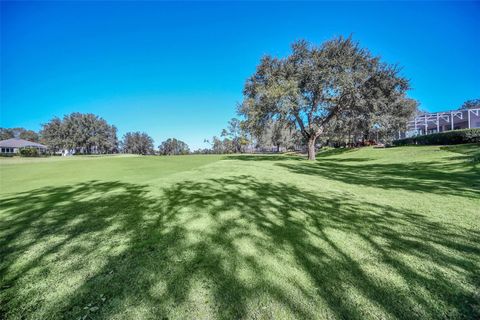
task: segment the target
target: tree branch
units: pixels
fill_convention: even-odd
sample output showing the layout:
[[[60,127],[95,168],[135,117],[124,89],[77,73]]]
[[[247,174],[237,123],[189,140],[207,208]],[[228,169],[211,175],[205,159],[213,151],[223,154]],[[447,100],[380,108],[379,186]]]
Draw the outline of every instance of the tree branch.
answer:
[[[294,112],[294,116],[300,128],[302,134],[307,140],[310,136],[310,135],[306,130],[303,122],[298,114],[298,112]]]

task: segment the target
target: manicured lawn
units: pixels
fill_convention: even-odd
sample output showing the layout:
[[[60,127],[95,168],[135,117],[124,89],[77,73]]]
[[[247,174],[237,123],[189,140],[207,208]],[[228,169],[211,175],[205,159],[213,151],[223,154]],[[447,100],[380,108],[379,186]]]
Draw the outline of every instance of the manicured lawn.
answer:
[[[322,152],[314,163],[292,156],[228,156],[130,157],[125,156],[33,159],[0,159],[0,319],[83,319],[98,318],[121,319],[235,319],[239,318],[256,319],[479,319],[480,312],[480,145],[451,147],[407,147],[388,149],[333,150]]]

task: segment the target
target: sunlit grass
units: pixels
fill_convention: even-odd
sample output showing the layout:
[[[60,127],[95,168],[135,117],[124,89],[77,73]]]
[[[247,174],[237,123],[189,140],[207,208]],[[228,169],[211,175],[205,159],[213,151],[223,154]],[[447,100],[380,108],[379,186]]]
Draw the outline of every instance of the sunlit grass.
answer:
[[[265,155],[77,158],[73,160],[49,159],[0,161],[1,186],[0,237],[0,316],[9,319],[83,318],[136,319],[234,318],[347,319],[478,318],[480,314],[480,171],[473,159],[479,155],[479,145],[451,147],[410,147],[387,149],[340,150],[320,152],[317,161],[313,163],[294,155]]]

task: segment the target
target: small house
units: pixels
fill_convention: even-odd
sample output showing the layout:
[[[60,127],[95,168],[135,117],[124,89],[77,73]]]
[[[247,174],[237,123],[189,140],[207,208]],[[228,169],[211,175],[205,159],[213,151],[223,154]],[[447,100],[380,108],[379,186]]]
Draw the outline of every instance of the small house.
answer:
[[[0,140],[0,153],[6,155],[11,155],[18,154],[21,149],[28,148],[33,148],[37,149],[39,153],[45,153],[48,147],[42,144],[22,139],[16,138],[10,138],[12,139]]]

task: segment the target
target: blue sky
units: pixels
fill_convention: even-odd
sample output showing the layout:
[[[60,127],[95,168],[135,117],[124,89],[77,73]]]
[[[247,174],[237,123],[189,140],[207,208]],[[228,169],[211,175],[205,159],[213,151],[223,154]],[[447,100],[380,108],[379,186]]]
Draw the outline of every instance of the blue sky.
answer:
[[[91,112],[99,115],[118,127],[120,135],[128,131],[145,131],[155,139],[156,145],[168,137],[176,137],[186,141],[193,149],[204,146],[203,140],[219,133],[229,119],[235,116],[235,107],[242,97],[241,93],[245,79],[253,73],[262,55],[269,54],[282,56],[288,54],[293,40],[304,39],[318,44],[335,36],[352,34],[355,39],[388,62],[400,64],[413,87],[410,96],[419,100],[423,108],[431,111],[457,108],[464,100],[480,97],[480,2],[423,2],[369,3],[355,2],[302,2],[191,3],[137,2],[7,2],[1,1],[0,127],[24,127],[36,130],[51,118],[73,112]]]

